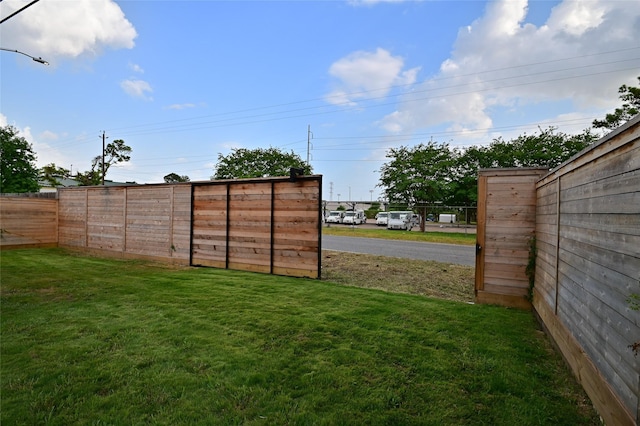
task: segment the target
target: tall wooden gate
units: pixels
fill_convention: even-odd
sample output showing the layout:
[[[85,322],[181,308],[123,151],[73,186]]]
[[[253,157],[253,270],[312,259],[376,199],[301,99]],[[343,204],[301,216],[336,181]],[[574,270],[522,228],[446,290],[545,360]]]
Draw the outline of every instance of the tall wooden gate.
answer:
[[[192,187],[192,219],[190,264],[302,277],[321,278],[321,176],[303,176],[293,180],[285,178],[269,178],[252,180],[218,181],[203,183],[194,183]]]
[[[536,183],[547,170],[539,168],[519,168],[517,169],[480,169],[478,181],[478,221],[477,232],[475,293],[477,303],[490,303],[530,309],[531,305],[527,299],[529,288],[528,278],[525,272],[529,257],[529,242],[535,236],[536,224]]]

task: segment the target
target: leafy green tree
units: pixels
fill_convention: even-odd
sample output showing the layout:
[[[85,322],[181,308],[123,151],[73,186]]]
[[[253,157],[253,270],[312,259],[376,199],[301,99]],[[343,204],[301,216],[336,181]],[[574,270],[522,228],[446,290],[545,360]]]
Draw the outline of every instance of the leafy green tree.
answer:
[[[441,201],[446,195],[451,183],[451,175],[450,171],[454,163],[453,153],[449,148],[448,144],[438,144],[433,142],[412,147],[403,146],[390,149],[386,156],[390,161],[384,164],[380,170],[381,175],[379,186],[383,187],[387,197],[391,203],[403,202],[411,206],[421,203]]]
[[[381,170],[380,186],[384,187],[391,204],[405,203],[411,206],[439,201],[449,205],[474,205],[477,201],[477,178],[479,169],[502,167],[556,167],[595,141],[596,137],[588,129],[577,135],[569,135],[559,132],[555,128],[551,127],[532,135],[522,135],[510,141],[506,141],[500,138],[496,139],[488,146],[474,146],[464,149],[450,149],[447,144],[438,145],[434,143],[421,144],[411,148],[405,147],[390,150],[387,156],[391,161],[384,164]]]
[[[123,162],[129,161],[132,148],[126,145],[123,140],[119,139],[106,145],[104,153],[104,176],[102,172],[103,168],[103,156],[101,155],[94,157],[92,161],[92,165],[90,170],[86,172],[79,172],[76,177],[77,180],[80,186],[86,186],[99,185],[103,182],[110,167],[115,164]]]
[[[61,185],[60,178],[69,178],[71,174],[70,170],[60,167],[56,166],[53,162],[41,168],[39,172],[41,180],[48,183],[54,187]]]
[[[280,149],[271,147],[267,149],[260,148],[254,149],[234,149],[228,156],[218,155],[218,162],[215,167],[212,179],[231,179],[265,177],[289,176],[291,168],[298,168],[303,170],[305,175],[312,174],[312,168],[308,165],[296,154],[292,151],[289,153],[281,151]]]
[[[490,158],[487,147],[482,147],[472,146],[465,149],[456,149],[453,156],[454,160],[453,167],[451,171],[453,179],[449,188],[449,193],[444,201],[450,205],[475,205],[477,202],[477,181],[479,169],[490,167]]]
[[[92,169],[88,171],[84,172],[78,172],[75,177],[77,182],[79,186],[93,186],[102,184],[101,170],[96,170],[96,164],[95,159],[92,163]]]
[[[614,112],[606,115],[604,120],[594,120],[592,124],[594,128],[600,128],[609,130],[613,130],[628,121],[636,115],[640,113],[640,87],[627,86],[623,84],[619,89],[620,99],[624,102],[620,108],[616,108]],[[640,75],[637,80],[640,82]]]
[[[539,129],[539,134],[523,135],[509,141],[505,141],[501,138],[495,139],[484,153],[484,167],[542,167],[553,168],[559,165],[595,141],[597,137],[588,129],[577,135],[568,135],[558,131],[553,126],[546,129]]]
[[[169,174],[164,176],[164,181],[167,183],[172,183],[189,182],[190,180],[189,176],[184,175],[182,176],[175,173],[171,173]]]
[[[12,126],[0,127],[0,193],[14,193],[35,192],[39,191],[38,176],[38,170],[35,164],[36,156],[31,145],[24,137],[18,136],[18,131]]]

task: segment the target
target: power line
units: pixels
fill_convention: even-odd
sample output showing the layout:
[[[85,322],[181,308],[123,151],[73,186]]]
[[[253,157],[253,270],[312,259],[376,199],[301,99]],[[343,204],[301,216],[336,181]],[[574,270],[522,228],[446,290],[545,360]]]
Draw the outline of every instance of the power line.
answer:
[[[257,118],[321,108],[331,108],[327,104],[256,114],[245,115],[246,113],[321,101],[326,102],[330,97],[324,97],[265,106],[250,108],[202,116],[166,121],[149,123],[109,129],[110,133],[131,130],[130,134],[147,134],[160,131],[181,128],[189,126],[202,126],[206,124],[220,124],[231,121],[244,120],[252,120]],[[501,71],[520,68],[529,68],[534,66],[568,61],[572,60],[623,52],[640,49],[640,47],[630,48],[553,60],[520,65],[475,72],[471,74],[464,74],[451,77],[445,77],[429,80],[433,82],[438,82],[489,73],[495,73]],[[556,72],[568,71],[585,68],[638,60],[639,58],[628,58],[621,61],[614,61],[548,71],[513,76],[483,81],[483,83],[496,82],[512,79],[528,77]],[[415,84],[406,84],[348,93],[348,97],[356,97],[360,95],[410,86]],[[468,85],[473,83],[465,83],[454,85],[418,91],[412,93],[422,93],[430,91],[449,89]],[[167,123],[175,123],[193,121],[197,120],[208,120],[203,122],[176,126],[166,126]],[[361,102],[382,99],[388,96],[377,96],[360,99]],[[351,102],[343,102],[330,105],[337,106],[348,106]],[[224,124],[225,126],[238,125],[244,125],[245,122]],[[151,126],[153,128],[146,130],[141,129],[138,133],[132,130]],[[238,114],[245,114],[238,117],[223,118]],[[192,127],[197,130],[206,127]],[[250,123],[261,122],[265,120],[248,122]],[[623,71],[628,69],[611,71],[609,72]],[[329,112],[339,112],[343,110],[337,110]],[[497,86],[494,90],[501,89]],[[320,112],[324,115],[328,112]],[[156,127],[161,124],[164,127]]]
[[[24,6],[8,16],[0,20],[0,24],[1,24],[13,17],[39,1],[41,0],[33,0],[28,4]]]
[[[314,99],[246,109],[236,111],[190,118],[109,129],[110,134],[117,133],[121,136],[138,136],[162,133],[172,133],[260,123],[343,112],[347,103],[336,105],[312,105],[306,107],[275,111],[266,111],[270,109],[320,101],[326,98]],[[523,82],[462,91],[461,92],[404,99],[405,102],[414,102],[430,100],[444,97],[457,96],[473,93],[492,91],[528,85],[539,84],[625,71],[636,68],[636,67],[597,72],[536,81]],[[483,84],[504,82],[510,80],[588,68],[634,61],[640,58],[632,58],[623,60],[541,72],[500,78],[482,82]],[[554,63],[587,57],[616,53],[640,49],[639,47],[574,57],[484,71],[480,73],[492,72],[542,64]],[[478,82],[466,82],[464,83],[412,92],[411,95],[458,88],[471,85]],[[68,146],[83,143],[89,139],[83,139],[63,141],[54,145],[58,147]],[[390,96],[374,97],[358,100],[362,103],[391,97],[396,98],[404,94]],[[395,104],[396,101],[369,105],[368,108],[377,108]],[[354,92],[354,94],[367,93],[373,93],[383,89],[375,89],[368,91]],[[167,126],[166,123],[186,123],[176,126]],[[265,111],[259,114],[248,115],[243,113]],[[196,120],[211,119],[216,117],[220,118],[206,121],[194,122]],[[442,81],[453,77],[431,80],[432,81]],[[297,141],[285,145],[292,145],[301,142]],[[245,114],[240,116],[233,117],[234,114]],[[458,133],[452,132],[448,134],[454,135]],[[401,86],[389,86],[392,88]]]
[[[196,123],[187,128],[177,128],[167,127],[152,129],[146,131],[130,132],[125,132],[119,133],[123,136],[134,136],[149,135],[161,133],[171,133],[209,129],[254,124],[265,123],[290,119],[339,113],[344,111],[341,109],[332,109],[332,110],[280,116],[273,116],[282,113],[271,113],[258,115],[253,117],[249,116],[234,118],[231,120],[245,120],[232,123],[224,122],[228,120],[211,121],[204,123]],[[404,102],[415,102],[431,100],[447,97],[466,95],[472,93],[487,92],[530,85],[541,84],[560,81],[631,70],[635,70],[636,67],[584,74],[579,76],[569,76],[547,80],[520,83],[516,83],[509,85],[464,91],[453,93],[420,97],[409,99],[404,99]],[[393,102],[380,103],[367,108],[379,108],[397,104]],[[326,106],[321,107],[312,107],[288,111],[284,112],[292,113],[299,111],[321,108],[326,108]],[[453,88],[471,84],[471,82],[456,86],[451,86],[445,89]],[[259,116],[270,116],[270,118],[258,119]],[[432,91],[442,89],[431,89],[420,92]],[[374,100],[374,97],[366,100],[367,101]]]

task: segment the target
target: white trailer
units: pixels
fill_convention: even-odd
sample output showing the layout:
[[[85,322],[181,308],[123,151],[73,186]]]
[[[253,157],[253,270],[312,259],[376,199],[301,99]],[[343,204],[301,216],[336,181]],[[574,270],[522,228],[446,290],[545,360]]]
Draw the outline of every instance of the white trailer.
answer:
[[[357,210],[353,211],[346,211],[342,223],[345,224],[358,225],[366,222],[366,218],[364,210]]]
[[[326,223],[343,223],[344,213],[343,211],[330,211],[326,219]]]
[[[387,226],[388,220],[388,212],[378,212],[376,215],[376,225],[379,226]]]
[[[454,214],[441,214],[440,213],[438,222],[441,223],[456,223],[457,221],[456,215]]]
[[[393,211],[388,213],[387,229],[394,230],[392,229],[406,230],[410,231],[413,226],[412,217],[413,212],[409,211]]]

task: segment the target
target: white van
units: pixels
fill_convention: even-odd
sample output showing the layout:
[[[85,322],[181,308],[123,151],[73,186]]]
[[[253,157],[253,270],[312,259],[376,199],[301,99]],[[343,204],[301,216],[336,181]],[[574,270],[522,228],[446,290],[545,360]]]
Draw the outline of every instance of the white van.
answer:
[[[344,213],[343,211],[330,211],[326,219],[326,223],[343,223]]]
[[[381,226],[387,226],[388,220],[388,212],[378,212],[376,215],[376,225]]]
[[[347,224],[356,225],[366,223],[366,218],[364,210],[356,210],[354,211],[346,211],[343,220],[342,224]]]
[[[394,211],[388,213],[387,229],[393,230],[394,229],[405,230],[410,231],[413,226],[412,217],[413,213],[409,211]]]

